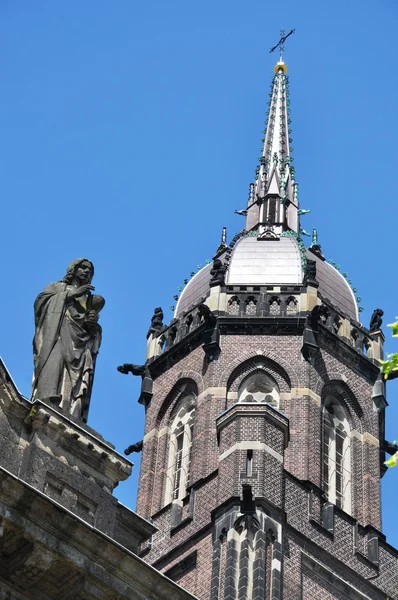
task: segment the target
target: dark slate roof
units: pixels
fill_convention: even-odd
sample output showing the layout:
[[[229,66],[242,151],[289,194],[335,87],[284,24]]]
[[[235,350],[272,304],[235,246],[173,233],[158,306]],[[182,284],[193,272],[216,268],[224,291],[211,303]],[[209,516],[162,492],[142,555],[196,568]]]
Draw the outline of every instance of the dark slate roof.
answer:
[[[324,299],[329,301],[337,309],[356,321],[359,321],[357,305],[354,293],[346,280],[337,269],[325,261],[323,261],[312,253],[311,251],[307,250],[307,259],[316,261],[316,278],[319,283],[318,291]]]
[[[193,306],[197,304],[200,298],[207,296],[209,290],[210,272],[212,268],[212,264],[208,264],[197,273],[193,277],[188,283],[182,292],[177,304],[174,316],[176,318],[184,312],[188,310]]]

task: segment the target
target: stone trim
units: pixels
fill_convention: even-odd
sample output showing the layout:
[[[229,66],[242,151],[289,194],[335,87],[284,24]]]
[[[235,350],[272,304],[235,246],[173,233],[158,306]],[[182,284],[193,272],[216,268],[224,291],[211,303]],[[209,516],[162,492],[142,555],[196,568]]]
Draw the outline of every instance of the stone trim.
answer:
[[[314,572],[322,579],[324,580],[326,589],[330,586],[334,587],[336,591],[338,591],[346,596],[347,600],[375,600],[375,598],[364,593],[347,582],[341,577],[313,557],[309,554],[302,550],[301,554],[303,567],[306,567],[309,571]]]
[[[168,434],[170,428],[167,426],[160,429],[156,428],[156,427],[151,430],[146,434],[144,436],[143,440],[143,444],[147,443],[150,440],[154,437],[159,439],[160,438],[164,435]]]
[[[174,565],[169,569],[164,572],[164,575],[173,581],[177,580],[191,570],[196,567],[197,561],[197,550],[194,550],[193,552],[184,557],[181,561]]]
[[[292,400],[296,397],[308,396],[315,400],[317,405],[320,406],[321,404],[321,396],[320,396],[315,392],[311,389],[306,387],[300,388],[302,387],[294,387],[296,388],[291,388],[291,398]],[[282,393],[281,395],[281,400],[282,398]]]
[[[218,432],[237,417],[247,417],[260,416],[270,421],[276,427],[283,431],[285,447],[286,448],[289,442],[289,420],[286,415],[271,405],[266,403],[236,403],[222,413],[216,420],[216,426]]]
[[[374,436],[368,432],[365,432],[362,434],[353,428],[351,431],[351,437],[354,437],[363,443],[368,443],[374,446],[379,447],[380,447],[380,441]]]
[[[262,359],[266,362],[269,361],[275,364],[276,372],[282,375],[281,371],[285,373],[285,377],[284,378],[289,387],[298,385],[299,378],[297,374],[289,363],[276,353],[265,350],[258,349],[257,351],[252,351],[242,354],[229,364],[227,368],[225,368],[219,379],[218,385],[220,386],[225,385],[231,378],[235,369],[247,362],[251,360]]]
[[[267,452],[277,460],[283,464],[283,456],[275,451],[271,447],[264,443],[256,441],[243,441],[241,442],[237,442],[222,454],[219,457],[219,462],[220,462],[229,456],[233,452],[237,450],[262,450]]]

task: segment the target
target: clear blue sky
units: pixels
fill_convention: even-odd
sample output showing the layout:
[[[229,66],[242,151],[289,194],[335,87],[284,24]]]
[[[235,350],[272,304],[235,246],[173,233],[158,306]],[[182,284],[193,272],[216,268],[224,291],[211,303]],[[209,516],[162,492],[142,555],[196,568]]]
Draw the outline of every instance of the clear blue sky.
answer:
[[[279,38],[279,29],[297,28],[284,54],[289,67],[295,164],[302,206],[313,211],[301,221],[307,231],[316,225],[325,254],[348,272],[363,299],[365,326],[374,308],[382,306],[387,324],[398,314],[395,256],[397,251],[396,214],[397,125],[398,87],[396,75],[398,6],[396,0],[302,1],[269,2],[256,0],[151,1],[54,0],[3,0],[0,4],[0,52],[2,91],[0,98],[0,184],[2,201],[0,246],[3,268],[0,338],[0,352],[23,394],[29,395],[32,370],[33,300],[47,283],[61,279],[70,260],[85,255],[96,264],[95,287],[108,301],[101,318],[104,336],[98,363],[89,423],[121,450],[142,437],[144,413],[137,401],[140,379],[122,376],[115,369],[122,362],[142,362],[145,357],[145,336],[154,306],[163,306],[168,321],[173,298],[186,276],[214,255],[223,225],[227,225],[229,240],[244,224],[232,209],[244,207],[257,160],[275,56],[267,51]],[[398,469],[388,472],[383,481],[384,530],[389,541],[398,547],[398,525],[394,525]],[[387,437],[398,438],[398,383],[388,385]],[[135,465],[134,475],[115,492],[121,501],[134,508],[139,464]],[[395,348],[386,327],[387,349]]]

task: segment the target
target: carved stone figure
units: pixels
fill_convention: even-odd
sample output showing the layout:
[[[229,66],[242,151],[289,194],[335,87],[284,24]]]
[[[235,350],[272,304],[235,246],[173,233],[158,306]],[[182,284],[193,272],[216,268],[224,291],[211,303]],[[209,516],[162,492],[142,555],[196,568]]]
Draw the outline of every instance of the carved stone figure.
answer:
[[[208,306],[203,303],[198,306],[198,312],[200,316],[209,328],[209,326],[214,326],[217,320],[215,316]]]
[[[214,259],[212,268],[210,272],[211,276],[210,282],[210,286],[214,286],[218,285],[222,286],[225,285],[225,278],[226,268],[220,259]]]
[[[144,376],[146,371],[146,366],[144,365],[137,365],[129,363],[124,363],[124,364],[117,367],[117,370],[121,373],[126,374],[131,373],[132,375],[139,376]]]
[[[310,328],[316,331],[318,330],[318,325],[322,318],[325,322],[329,314],[326,306],[322,305],[316,305],[308,316],[307,319]]]
[[[93,381],[96,358],[101,344],[102,328],[98,323],[99,313],[106,302],[102,296],[92,294],[95,288],[91,284],[94,273],[94,266],[88,259],[80,258],[71,262],[63,279],[57,282],[49,284],[37,297],[34,304],[35,324],[35,333],[33,342],[34,358],[34,371],[32,399],[49,399],[60,407],[65,412],[86,422],[87,418]]]
[[[129,363],[125,363],[117,367],[117,369],[120,373],[125,374],[130,373],[135,376],[140,376],[142,379],[141,391],[140,396],[138,401],[146,405],[151,399],[153,395],[153,383],[149,369],[147,365],[138,365]]]
[[[382,323],[382,316],[384,315],[384,311],[382,309],[376,308],[378,309],[375,309],[372,315],[370,322],[369,331],[372,332],[379,331],[381,327]]]
[[[140,441],[135,443],[129,446],[124,452],[125,455],[128,455],[135,452],[141,452],[143,448],[143,440]]]
[[[159,307],[154,309],[154,313],[151,319],[151,324],[147,334],[147,340],[151,335],[155,335],[161,331],[163,327],[163,319],[164,315],[161,307]]]
[[[305,275],[304,279],[305,283],[309,281],[316,281],[316,261],[311,260],[307,260]]]

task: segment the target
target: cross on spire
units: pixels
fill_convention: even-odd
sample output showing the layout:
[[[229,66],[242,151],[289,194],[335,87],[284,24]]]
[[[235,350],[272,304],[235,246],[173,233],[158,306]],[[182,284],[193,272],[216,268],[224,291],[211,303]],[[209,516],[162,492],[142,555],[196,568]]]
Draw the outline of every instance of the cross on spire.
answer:
[[[285,35],[285,31],[283,28],[280,32],[281,37],[279,41],[275,46],[270,49],[270,53],[274,52],[279,46],[280,52],[280,62],[283,62],[284,44],[287,38],[295,32],[295,29],[292,29],[289,33]]]

